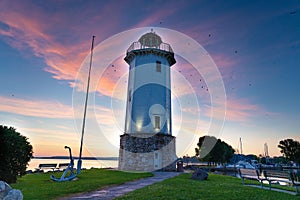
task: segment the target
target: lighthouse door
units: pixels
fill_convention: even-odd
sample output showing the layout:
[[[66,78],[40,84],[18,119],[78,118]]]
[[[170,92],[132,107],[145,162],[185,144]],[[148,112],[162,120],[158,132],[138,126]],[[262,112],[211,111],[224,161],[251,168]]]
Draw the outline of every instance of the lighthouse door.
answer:
[[[158,150],[154,152],[154,169],[157,170],[162,168],[162,155],[160,151]]]

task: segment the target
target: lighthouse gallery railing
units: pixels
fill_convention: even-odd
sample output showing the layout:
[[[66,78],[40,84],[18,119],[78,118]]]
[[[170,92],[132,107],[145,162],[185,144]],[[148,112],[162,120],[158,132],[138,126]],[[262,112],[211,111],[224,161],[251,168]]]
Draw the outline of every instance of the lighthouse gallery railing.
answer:
[[[170,45],[166,43],[162,43],[158,46],[148,47],[150,46],[144,46],[139,42],[134,42],[134,44],[133,42],[127,50],[127,53],[134,50],[146,49],[151,48],[157,49],[169,52],[172,52],[173,54],[173,51]]]

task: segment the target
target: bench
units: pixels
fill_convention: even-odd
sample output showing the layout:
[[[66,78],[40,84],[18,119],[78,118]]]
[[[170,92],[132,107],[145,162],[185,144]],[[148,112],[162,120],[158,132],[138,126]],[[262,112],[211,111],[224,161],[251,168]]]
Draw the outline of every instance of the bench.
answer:
[[[57,169],[60,170],[64,170],[68,167],[70,163],[59,163]]]
[[[296,193],[297,195],[299,191],[298,189],[300,185],[300,182],[297,182],[296,179],[296,173],[295,173],[291,171],[286,171],[268,170],[264,170],[263,172],[265,179],[268,181],[270,190],[271,188],[271,184],[273,183],[277,183],[282,182],[286,183],[291,186],[296,188]]]
[[[260,176],[260,174],[258,170],[256,169],[249,169],[241,168],[237,171],[239,171],[240,178],[242,179],[242,184],[245,185],[244,179],[255,180],[259,181],[261,185],[262,189],[263,187],[263,182],[265,179],[264,177]]]
[[[57,164],[48,163],[46,164],[39,164],[38,168],[36,168],[38,172],[42,172],[44,168],[45,169],[51,169],[53,172],[56,168]]]

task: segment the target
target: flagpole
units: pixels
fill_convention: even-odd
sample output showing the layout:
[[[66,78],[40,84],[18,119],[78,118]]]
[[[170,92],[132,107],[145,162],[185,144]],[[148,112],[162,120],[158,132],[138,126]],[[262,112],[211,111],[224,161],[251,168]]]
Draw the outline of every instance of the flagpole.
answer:
[[[79,174],[81,173],[82,159],[82,152],[83,140],[85,127],[86,115],[88,99],[89,88],[90,82],[90,78],[92,63],[93,52],[94,46],[94,40],[95,36],[92,36],[92,41],[90,61],[88,76],[87,88],[86,95],[84,110],[83,122],[82,127],[81,141],[80,146],[79,157],[77,165],[77,174]]]

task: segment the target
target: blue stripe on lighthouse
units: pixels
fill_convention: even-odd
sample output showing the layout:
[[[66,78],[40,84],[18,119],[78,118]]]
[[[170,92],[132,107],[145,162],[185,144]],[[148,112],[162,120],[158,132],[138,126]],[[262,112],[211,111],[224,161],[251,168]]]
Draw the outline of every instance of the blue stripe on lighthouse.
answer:
[[[170,90],[164,86],[157,84],[156,84],[150,83],[152,84],[147,84],[142,86],[135,91],[134,90],[132,101],[132,107],[131,120],[138,126],[144,127],[150,124],[151,124],[151,120],[150,116],[149,111],[152,105],[158,104],[162,106],[165,110],[165,112],[167,112],[171,109],[166,107],[166,102],[169,101],[170,94]],[[169,116],[168,118],[169,113],[164,113],[164,117],[168,120],[163,124],[162,123],[161,133],[166,133],[168,134],[167,124],[169,123]]]

